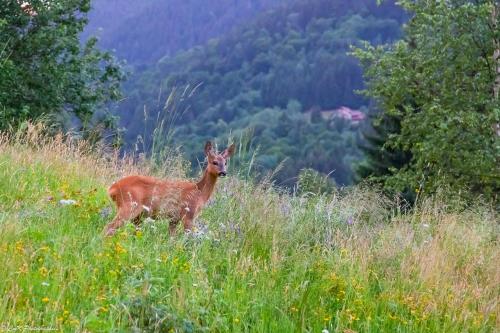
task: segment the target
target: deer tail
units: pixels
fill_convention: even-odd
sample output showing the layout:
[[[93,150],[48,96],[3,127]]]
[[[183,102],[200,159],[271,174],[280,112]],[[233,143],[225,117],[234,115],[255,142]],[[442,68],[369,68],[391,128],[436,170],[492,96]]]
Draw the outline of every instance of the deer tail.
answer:
[[[108,194],[113,201],[116,202],[118,201],[119,193],[119,189],[113,184],[108,190]]]

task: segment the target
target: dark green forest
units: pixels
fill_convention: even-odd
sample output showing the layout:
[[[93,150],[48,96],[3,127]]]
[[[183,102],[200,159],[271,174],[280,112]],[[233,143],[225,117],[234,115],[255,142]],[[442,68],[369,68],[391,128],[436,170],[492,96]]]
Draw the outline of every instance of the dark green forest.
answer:
[[[26,127],[27,122],[44,122],[52,135],[62,130],[95,143],[116,144],[122,153],[154,157],[169,149],[182,152],[196,170],[203,157],[200,148],[205,140],[213,140],[222,146],[231,140],[239,144],[235,162],[258,175],[270,175],[277,185],[294,186],[297,181],[309,184],[308,188],[327,188],[333,180],[338,185],[347,185],[367,179],[413,202],[422,193],[449,192],[470,198],[496,198],[500,190],[500,3],[496,0],[409,1],[341,0],[274,0],[111,1],[99,0],[31,1],[5,0],[0,7],[0,131],[13,132]],[[318,186],[311,179],[321,180]]]
[[[193,163],[200,157],[199,145],[207,139],[216,138],[222,141],[230,135],[237,140],[241,137],[250,137],[248,144],[258,151],[254,167],[260,171],[280,169],[275,176],[278,184],[290,185],[294,183],[300,170],[304,168],[313,168],[325,174],[329,174],[341,185],[353,183],[353,164],[363,156],[358,146],[362,140],[363,123],[339,117],[324,116],[343,106],[368,111],[369,100],[355,92],[363,87],[362,71],[356,58],[349,54],[350,47],[363,39],[373,44],[389,43],[401,37],[401,25],[405,18],[401,9],[389,3],[379,6],[371,0],[337,1],[316,0],[312,1],[292,1],[256,16],[251,22],[235,27],[229,32],[204,44],[162,59],[142,71],[136,71],[125,85],[126,98],[119,107],[120,122],[126,130],[124,138],[129,147],[133,147],[138,136],[142,139],[140,149],[152,146],[151,138],[144,130],[153,128],[158,121],[164,119],[174,132],[171,144],[181,146]],[[181,104],[177,104],[175,123],[171,123],[172,111],[165,103],[173,89],[180,91],[186,88],[193,91]],[[145,123],[145,109],[149,120]]]
[[[234,27],[248,22],[261,13],[269,9],[289,3],[291,0],[215,0],[207,1],[193,0],[189,1],[181,0],[93,0],[92,5],[93,10],[89,14],[89,22],[82,36],[84,40],[94,35],[99,38],[99,46],[105,49],[113,50],[118,58],[126,60],[128,64],[141,68],[146,65],[151,64],[168,55],[173,55],[181,50],[186,50],[194,46],[203,44],[210,39],[223,35]]]

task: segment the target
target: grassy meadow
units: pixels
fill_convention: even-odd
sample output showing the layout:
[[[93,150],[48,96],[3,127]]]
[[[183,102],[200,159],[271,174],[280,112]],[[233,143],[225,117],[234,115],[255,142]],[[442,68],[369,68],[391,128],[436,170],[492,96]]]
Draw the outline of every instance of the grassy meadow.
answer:
[[[282,193],[266,182],[256,184],[234,176],[236,172],[229,167],[230,177],[220,180],[215,197],[198,219],[202,232],[168,236],[168,221],[146,222],[138,230],[129,225],[110,238],[103,237],[102,230],[112,217],[114,208],[106,193],[107,187],[122,175],[139,172],[181,178],[185,176],[186,166],[179,158],[169,158],[161,170],[151,168],[146,161],[137,163],[108,154],[98,156],[83,145],[59,137],[47,140],[33,127],[24,135],[0,138],[0,331],[51,330],[69,332],[448,332],[498,332],[500,328],[499,306],[500,270],[499,224],[495,212],[485,206],[464,208],[459,202],[440,198],[422,199],[411,213],[403,214],[392,201],[373,190],[361,187],[321,196],[301,196]],[[74,199],[76,204],[62,205],[62,199]]]

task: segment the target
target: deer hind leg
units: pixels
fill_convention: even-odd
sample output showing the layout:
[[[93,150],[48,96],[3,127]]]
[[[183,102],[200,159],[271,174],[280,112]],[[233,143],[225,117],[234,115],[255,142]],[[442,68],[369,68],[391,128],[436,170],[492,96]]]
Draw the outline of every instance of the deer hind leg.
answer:
[[[176,234],[177,230],[178,222],[175,222],[173,221],[169,223],[169,235],[174,236]]]
[[[142,211],[142,207],[140,207],[136,204],[130,203],[119,208],[116,216],[105,228],[105,236],[111,236],[115,233],[117,229],[124,225],[127,221],[131,220],[135,220],[140,217]]]

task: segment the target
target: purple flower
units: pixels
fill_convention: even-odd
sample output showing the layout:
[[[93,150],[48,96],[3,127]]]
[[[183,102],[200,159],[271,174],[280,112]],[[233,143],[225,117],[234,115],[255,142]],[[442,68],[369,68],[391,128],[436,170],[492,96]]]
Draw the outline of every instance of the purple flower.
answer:
[[[352,216],[349,216],[349,217],[346,222],[348,225],[352,225],[354,224],[354,220],[353,220]]]

